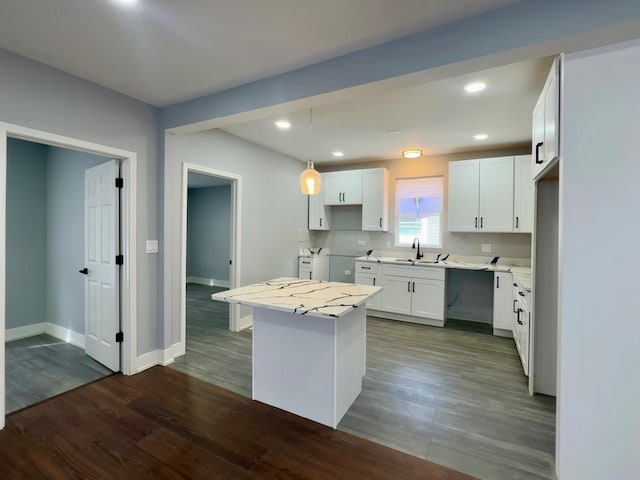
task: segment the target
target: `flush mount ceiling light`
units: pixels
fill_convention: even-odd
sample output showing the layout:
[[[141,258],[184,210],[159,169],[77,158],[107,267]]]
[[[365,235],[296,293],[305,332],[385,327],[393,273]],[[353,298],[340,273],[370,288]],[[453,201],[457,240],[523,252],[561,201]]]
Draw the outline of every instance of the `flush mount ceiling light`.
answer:
[[[341,151],[333,151],[332,154],[334,157],[343,157],[344,155],[345,154]]]
[[[420,157],[423,153],[423,151],[418,149],[409,149],[411,150],[406,150],[402,152],[402,156],[405,158],[411,159]]]
[[[137,5],[138,1],[139,0],[112,0],[112,2],[120,5],[132,7]]]
[[[485,89],[486,88],[486,84],[482,82],[473,82],[464,86],[465,91],[469,93],[477,93]]]
[[[279,120],[275,122],[276,127],[282,130],[288,130],[291,126],[290,122],[286,120]]]
[[[321,178],[320,173],[315,170],[313,162],[308,159],[307,167],[300,175],[300,188],[303,195],[318,195],[321,187]],[[312,109],[310,109],[309,131],[312,132]]]
[[[479,141],[486,140],[488,137],[488,135],[483,133],[484,134],[479,134],[473,135],[473,139]]]

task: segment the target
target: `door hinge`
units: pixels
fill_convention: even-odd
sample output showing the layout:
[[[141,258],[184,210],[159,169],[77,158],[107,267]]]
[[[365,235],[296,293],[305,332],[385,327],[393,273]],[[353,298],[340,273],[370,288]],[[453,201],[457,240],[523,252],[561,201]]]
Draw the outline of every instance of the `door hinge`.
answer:
[[[121,332],[117,332],[115,338],[116,343],[122,343],[124,337],[123,332],[119,331]]]
[[[118,188],[123,188],[123,178],[119,177],[117,178],[115,178],[115,187]]]
[[[117,266],[118,265],[123,265],[124,261],[124,256],[122,255],[117,255],[115,261]]]

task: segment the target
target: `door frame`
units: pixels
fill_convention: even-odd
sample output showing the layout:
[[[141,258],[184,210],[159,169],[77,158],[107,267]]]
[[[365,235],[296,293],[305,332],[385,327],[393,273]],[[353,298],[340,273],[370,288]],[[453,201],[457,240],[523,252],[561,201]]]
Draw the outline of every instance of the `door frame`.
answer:
[[[120,298],[121,312],[121,327],[124,337],[121,347],[121,371],[126,375],[135,374],[136,346],[137,274],[136,249],[136,214],[137,192],[137,153],[47,132],[7,123],[0,122],[0,197],[4,202],[4,206],[0,208],[0,429],[5,427],[5,375],[6,281],[6,205],[7,183],[7,138],[15,138],[95,154],[121,160],[121,176],[125,182],[122,189],[120,222],[121,226],[122,253],[125,257],[121,272]]]
[[[188,176],[190,172],[223,178],[231,181],[231,226],[231,236],[230,255],[231,259],[230,280],[230,288],[236,288],[240,285],[241,271],[240,259],[241,231],[239,227],[241,222],[241,197],[242,180],[240,175],[191,163],[183,162],[182,167],[181,217],[180,254],[180,335],[179,348],[180,354],[184,354],[186,350],[186,285],[187,281],[186,268],[187,236],[187,212]],[[240,306],[236,304],[229,304],[229,330],[238,331],[246,326],[240,324]]]

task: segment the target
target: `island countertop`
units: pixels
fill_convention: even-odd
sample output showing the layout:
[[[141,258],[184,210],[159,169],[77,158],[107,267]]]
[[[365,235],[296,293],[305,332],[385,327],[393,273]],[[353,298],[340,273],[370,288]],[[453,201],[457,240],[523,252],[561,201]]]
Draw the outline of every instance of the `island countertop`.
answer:
[[[212,300],[282,311],[297,314],[328,318],[342,317],[356,308],[364,305],[368,299],[381,291],[382,287],[359,285],[346,283],[283,277],[267,281],[217,293],[211,295]]]

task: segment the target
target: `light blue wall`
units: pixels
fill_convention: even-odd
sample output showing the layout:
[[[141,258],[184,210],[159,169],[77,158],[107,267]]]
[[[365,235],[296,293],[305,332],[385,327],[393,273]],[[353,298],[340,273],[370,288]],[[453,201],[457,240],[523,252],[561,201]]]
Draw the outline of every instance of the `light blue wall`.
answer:
[[[46,227],[45,216],[46,160],[47,146],[15,139],[8,139],[6,219],[6,329],[44,322],[46,314]]]
[[[231,190],[230,186],[218,186],[214,187],[188,189],[187,234],[187,276],[218,280],[229,281],[229,264],[230,254]]]
[[[163,330],[158,311],[162,303],[162,274],[158,266],[158,255],[144,255],[144,240],[158,238],[157,214],[161,203],[158,191],[158,183],[162,184],[162,175],[158,170],[156,125],[153,107],[95,84],[17,55],[0,48],[0,121],[135,152],[137,160],[137,221],[136,226],[138,242],[137,249],[137,313],[135,317],[137,332],[137,354],[141,355],[161,347],[163,343]],[[0,369],[4,362],[0,358]]]
[[[76,151],[49,146],[47,154],[46,171],[46,264],[46,305],[47,321],[79,333],[84,333],[84,276],[78,272],[84,265],[84,170],[105,162],[107,158]]]

